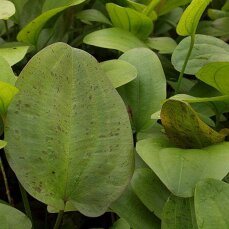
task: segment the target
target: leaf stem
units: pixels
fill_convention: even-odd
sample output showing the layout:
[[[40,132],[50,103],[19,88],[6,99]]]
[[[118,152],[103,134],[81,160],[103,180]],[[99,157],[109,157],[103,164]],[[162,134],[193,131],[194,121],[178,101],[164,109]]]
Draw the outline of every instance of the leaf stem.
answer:
[[[64,210],[60,210],[57,217],[55,224],[53,229],[59,229],[59,228],[61,224],[64,213]]]
[[[33,222],[32,219],[32,215],[29,202],[28,199],[27,193],[26,192],[24,188],[21,184],[22,183],[18,182],[19,184],[19,186],[21,194],[24,207],[26,214],[28,217],[29,219],[30,217],[31,222]]]
[[[11,197],[10,191],[7,178],[4,167],[1,156],[0,158],[0,168],[2,173],[5,186],[7,198],[10,205],[13,205],[13,201]]]
[[[176,91],[175,89],[175,94],[178,94],[180,89],[182,78],[183,80],[183,77],[187,64],[193,49],[195,42],[195,34],[192,34],[191,36],[191,40],[190,45],[186,58],[182,67],[182,69],[179,76]]]

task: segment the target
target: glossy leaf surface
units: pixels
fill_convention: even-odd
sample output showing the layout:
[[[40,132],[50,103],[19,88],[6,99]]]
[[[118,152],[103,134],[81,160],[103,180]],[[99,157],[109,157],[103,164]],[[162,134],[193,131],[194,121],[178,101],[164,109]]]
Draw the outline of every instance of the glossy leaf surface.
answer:
[[[118,198],[127,185],[132,175],[133,163],[132,134],[126,109],[120,97],[104,74],[97,61],[88,53],[71,47],[63,43],[57,43],[47,47],[33,57],[21,73],[16,84],[19,91],[8,111],[5,132],[5,138],[8,143],[6,154],[10,164],[24,188],[34,197],[57,210],[62,210],[74,208],[88,216],[97,216],[104,213],[111,202]]]
[[[15,7],[13,3],[11,1],[5,0],[1,0],[0,3],[0,19],[2,19],[6,20],[13,15],[14,15],[15,11]]]

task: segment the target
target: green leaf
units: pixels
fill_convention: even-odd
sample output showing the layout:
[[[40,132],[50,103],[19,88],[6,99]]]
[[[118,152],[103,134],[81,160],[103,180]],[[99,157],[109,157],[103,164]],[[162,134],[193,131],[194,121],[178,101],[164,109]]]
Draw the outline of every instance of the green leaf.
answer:
[[[7,142],[5,141],[0,140],[0,149],[4,148],[7,144]],[[1,221],[1,220],[0,219],[0,221]]]
[[[6,20],[11,17],[11,16],[15,14],[15,8],[14,4],[10,1],[6,0],[1,0],[0,3],[0,19],[2,19]]]
[[[17,36],[17,40],[20,41],[34,45],[36,45],[38,37],[42,29],[49,19],[50,19],[57,14],[70,7],[73,6],[77,5],[85,1],[86,0],[73,0],[69,2],[69,3],[62,6],[60,6],[56,8],[50,9],[47,11],[43,13],[30,22],[19,32]]]
[[[153,24],[151,19],[145,15],[134,10],[129,8],[123,7],[117,5],[112,3],[109,3],[105,5],[113,25],[116,27],[118,27],[128,31],[135,35],[141,39],[144,39],[148,37],[151,33],[153,29]]]
[[[158,50],[160,54],[168,54],[173,53],[174,49],[176,48],[177,44],[172,38],[168,37],[157,37],[153,38],[148,38],[146,42],[147,45],[152,49]]]
[[[131,33],[122,29],[118,28],[109,28],[107,29],[99,30],[91,33],[86,36],[85,37],[83,41],[87,44],[104,48],[113,49],[118,50],[122,52],[125,52],[131,49],[141,47],[147,47],[144,43]]]
[[[31,229],[32,227],[32,225],[28,217],[18,210],[17,209],[5,204],[0,203],[0,224],[2,229],[15,229],[13,228],[22,229]]]
[[[14,85],[15,85],[15,83],[17,79],[17,78],[14,74],[12,69],[8,63],[4,58],[0,57],[0,70],[1,68],[0,75],[0,81],[2,81],[9,84]]]
[[[163,211],[162,224],[162,229],[198,229],[196,219],[194,207],[194,203],[193,198],[182,198],[174,196],[171,196],[165,206]]]
[[[168,13],[174,9],[180,6],[182,6],[187,4],[192,1],[190,0],[162,0],[158,6],[157,9],[158,15],[160,16]]]
[[[136,150],[140,156],[145,162],[156,174],[160,179],[173,194],[180,197],[192,197],[194,189],[197,183],[204,178],[208,178],[223,179],[229,171],[229,154],[228,150],[229,144],[228,142],[224,142],[214,145],[200,149],[185,149],[177,148],[170,143],[167,138],[159,137],[155,137],[139,141],[137,144]]]
[[[195,190],[195,206],[198,226],[202,229],[214,229],[218,228],[223,229],[229,229],[229,220],[228,216],[229,208],[229,184],[223,182],[218,180],[211,179],[207,179],[198,183]]]
[[[122,195],[118,200],[117,200],[110,206],[112,210],[122,218],[126,220],[131,227],[133,229],[137,229],[141,228],[148,229],[160,229],[160,222],[154,214],[147,209],[134,193],[131,188],[130,186]]]
[[[130,228],[129,224],[123,219],[121,218],[119,219],[118,219],[110,229],[130,229]]]
[[[14,65],[23,59],[28,51],[29,47],[28,45],[20,43],[14,42],[10,43],[5,43],[1,45],[0,46],[0,57],[2,57],[8,62],[10,66]]]
[[[186,9],[182,15],[180,20],[177,26],[177,28],[176,30],[178,34],[182,36],[186,36],[195,34],[199,21],[204,11],[208,5],[211,1],[212,0],[192,0],[192,1],[188,7]]]
[[[229,11],[229,1],[227,0],[222,8],[223,11]]]
[[[215,131],[206,124],[199,118],[197,114],[188,103],[179,100],[169,99],[163,105],[161,111],[160,117],[166,133],[170,140],[172,142],[179,147],[184,148],[202,148],[214,144],[224,141],[225,135],[219,133]]]
[[[186,74],[195,74],[206,64],[212,62],[220,62],[229,61],[229,45],[220,39],[214,37],[203,35],[196,35],[195,38],[195,43],[186,68],[185,71]],[[187,37],[180,42],[174,51],[171,60],[176,70],[181,71],[182,67],[190,45],[190,41],[191,41],[190,37]]]
[[[196,77],[207,84],[215,88],[221,92],[223,94],[229,95],[229,78],[225,76],[229,76],[229,62],[215,62],[213,63],[209,63],[205,65],[197,72]]]
[[[9,163],[23,187],[35,198],[57,210],[63,210],[73,208],[88,216],[97,216],[103,214],[107,209],[111,202],[117,199],[126,187],[132,175],[134,163],[133,158],[133,146],[132,133],[126,109],[120,97],[107,78],[96,60],[89,54],[81,50],[72,48],[65,43],[57,43],[47,47],[33,57],[21,73],[16,84],[20,91],[13,101],[8,111],[5,130],[5,138],[8,143],[6,153]]]
[[[98,10],[94,9],[87,9],[89,10],[84,10],[79,12],[78,14],[77,12],[76,18],[81,20],[84,21],[94,22],[98,22],[106,24],[111,25],[111,23],[105,15]]]
[[[105,61],[100,63],[100,65],[104,71],[114,87],[116,88],[126,84],[131,81],[137,77],[137,72],[136,68],[132,65],[125,61],[119,60],[108,60],[110,61]]]
[[[208,15],[211,20],[214,20],[225,17],[229,17],[229,12],[221,11],[223,10],[212,9],[208,9]]]
[[[171,193],[168,190],[155,174],[153,173],[151,169],[147,168],[141,168],[136,170],[135,171],[133,177],[131,181],[131,185],[135,193],[145,206],[158,217],[161,218],[164,205],[166,202]]]
[[[0,81],[0,115],[3,117],[7,111],[8,107],[10,104],[15,95],[17,94],[18,90],[18,89],[10,84]]]
[[[132,118],[136,131],[138,132],[143,129],[147,128],[156,121],[151,120],[151,114],[157,111],[161,108],[161,101],[166,98],[166,81],[162,66],[159,59],[156,54],[152,51],[148,49],[142,48],[133,49],[123,54],[120,59],[128,62],[136,67],[138,74],[137,78],[129,83],[120,88],[120,92],[124,99],[124,100],[131,110]]]

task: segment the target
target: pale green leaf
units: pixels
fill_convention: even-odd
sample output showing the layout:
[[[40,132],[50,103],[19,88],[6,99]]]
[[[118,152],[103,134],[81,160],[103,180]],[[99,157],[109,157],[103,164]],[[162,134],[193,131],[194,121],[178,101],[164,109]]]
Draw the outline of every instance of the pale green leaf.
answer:
[[[84,21],[94,22],[98,22],[106,24],[111,25],[111,23],[105,15],[98,10],[94,9],[88,9],[86,10],[80,11],[80,12],[76,14],[76,18],[81,20]]]
[[[121,28],[130,32],[138,37],[142,39],[147,38],[151,33],[153,28],[153,24],[151,19],[142,13],[139,12],[135,10],[117,5],[112,3],[109,3],[105,5],[113,25],[113,26]]]
[[[195,43],[187,65],[185,71],[186,74],[195,74],[206,64],[212,62],[224,62],[229,61],[229,45],[220,39],[211,36],[203,35],[196,35],[195,38]],[[174,51],[171,60],[176,70],[181,71],[185,59],[190,45],[190,41],[191,41],[190,37],[187,37],[180,42]]]
[[[166,202],[171,193],[168,190],[155,174],[153,173],[151,169],[147,168],[140,168],[135,170],[133,177],[131,181],[131,185],[135,193],[145,206],[151,211],[158,217],[161,218],[164,205]]]
[[[0,149],[4,148],[7,144],[7,142],[5,141],[0,140]]]
[[[178,34],[182,36],[186,36],[195,34],[199,21],[204,11],[208,5],[211,1],[212,0],[192,0],[192,1],[188,7],[186,9],[182,15],[180,20],[177,26],[177,28],[176,30]]]
[[[229,170],[229,142],[224,142],[200,149],[185,149],[177,148],[169,142],[167,138],[159,137],[155,137],[139,141],[136,148],[138,153],[144,161],[156,174],[160,179],[173,194],[180,197],[192,197],[194,193],[194,188],[199,181],[205,178],[223,179],[227,174]]]
[[[20,43],[14,42],[10,43],[5,43],[1,45],[0,46],[0,57],[3,57],[9,64],[11,66],[17,63],[23,59],[28,51],[29,47],[28,45]]]
[[[110,61],[105,61],[100,63],[100,65],[104,71],[114,87],[116,88],[126,84],[131,81],[137,77],[137,72],[136,68],[132,65],[125,61],[119,60],[108,60]]]
[[[15,14],[15,8],[14,4],[10,1],[6,0],[0,0],[0,19],[2,19],[6,20],[11,17],[11,16]]]
[[[217,132],[211,128],[200,119],[197,114],[188,103],[179,100],[169,99],[163,105],[161,111],[160,117],[166,133],[170,140],[172,142],[179,147],[184,148],[202,148],[214,144],[224,141],[225,135]]]
[[[23,187],[35,198],[57,210],[64,210],[74,207],[82,213],[88,216],[97,216],[103,214],[111,203],[119,197],[126,187],[132,175],[134,163],[133,158],[133,146],[132,133],[127,112],[122,100],[111,84],[95,59],[89,54],[84,51],[72,48],[65,43],[56,43],[45,48],[32,58],[21,73],[16,84],[19,89],[19,92],[8,109],[5,130],[5,139],[8,143],[6,153],[9,163]]]
[[[229,95],[229,62],[215,62],[213,63],[209,63],[205,65],[197,72],[196,77],[207,84],[215,88],[221,92],[223,94]]]
[[[163,211],[162,224],[162,229],[198,229],[196,219],[193,198],[183,198],[177,197],[172,195],[169,199],[165,206]]]
[[[157,37],[153,38],[148,38],[146,42],[147,45],[152,49],[158,50],[160,54],[168,54],[173,53],[174,49],[176,48],[177,44],[172,38],[168,37]]]
[[[223,182],[218,180],[211,179],[207,179],[198,183],[195,190],[195,205],[197,220],[198,225],[200,229],[214,229],[218,228],[223,229],[229,229],[229,220],[228,216],[229,208],[229,184]]]
[[[158,57],[154,52],[149,49],[140,48],[130,50],[122,55],[120,59],[128,62],[136,67],[138,74],[137,78],[120,88],[120,92],[124,100],[131,111],[131,115],[134,126],[137,132],[143,129],[147,128],[155,122],[151,118],[151,114],[157,111],[161,108],[161,103],[166,97],[166,81],[163,69],[160,61]]]
[[[86,36],[83,41],[87,44],[104,48],[106,48],[118,50],[122,52],[125,52],[131,49],[141,47],[147,47],[144,43],[131,33],[120,28],[109,28],[107,29],[99,30],[91,33]]]
[[[122,218],[126,220],[131,227],[133,229],[137,229],[141,228],[148,229],[160,229],[160,222],[156,216],[146,208],[143,204],[138,198],[130,187],[122,194],[122,196],[110,206],[112,210]]]
[[[17,209],[5,204],[1,203],[0,204],[0,221],[1,229],[31,229],[32,227],[32,225],[28,217],[18,210]]]
[[[18,89],[10,84],[0,81],[0,115],[3,116],[4,116],[7,111],[8,107],[10,104],[15,95],[17,94],[18,90]]]
[[[86,0],[73,0],[68,4],[63,5],[65,6],[60,6],[56,8],[50,9],[47,11],[46,11],[36,18],[30,22],[19,32],[17,36],[17,40],[20,41],[34,45],[36,45],[38,37],[42,29],[49,19],[50,19],[57,14],[70,7],[73,6],[77,5],[85,1]]]
[[[2,81],[6,83],[8,83],[12,85],[16,85],[15,84],[17,78],[14,74],[13,70],[12,69],[8,63],[4,58],[0,57],[0,70],[1,68],[0,75],[0,81]]]

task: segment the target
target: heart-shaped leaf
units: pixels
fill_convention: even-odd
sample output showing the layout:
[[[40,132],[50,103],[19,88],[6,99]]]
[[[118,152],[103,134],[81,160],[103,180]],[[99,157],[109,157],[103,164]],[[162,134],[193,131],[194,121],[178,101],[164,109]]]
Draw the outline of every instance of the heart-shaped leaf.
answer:
[[[0,224],[2,229],[15,229],[13,228],[22,229],[31,229],[32,227],[32,225],[28,217],[18,210],[17,209],[5,204],[1,203],[0,204]]]
[[[200,149],[184,149],[176,148],[169,142],[167,138],[159,137],[155,137],[139,141],[136,148],[138,153],[145,162],[156,174],[160,179],[174,195],[182,197],[192,197],[196,184],[201,180],[205,178],[209,178],[222,179],[226,176],[229,171],[229,149],[228,151],[229,144],[228,142],[224,142],[214,145]]]
[[[162,225],[162,229],[179,229],[183,228],[190,229],[198,229],[196,219],[194,207],[194,203],[193,198],[183,198],[177,197],[172,195],[169,199],[165,206],[163,210]]]
[[[105,61],[100,63],[100,65],[113,85],[116,88],[126,84],[131,81],[137,77],[137,71],[135,67],[127,62],[122,60],[108,60],[110,61]]]
[[[195,38],[195,43],[191,54],[187,65],[185,71],[186,74],[190,74],[194,75],[195,74],[206,64],[212,62],[224,62],[229,61],[229,45],[220,39],[211,36],[201,35],[196,35]],[[187,37],[180,42],[174,51],[172,55],[172,59],[171,60],[176,70],[181,71],[185,59],[187,55],[191,40],[191,38]]]
[[[151,33],[153,28],[153,24],[151,19],[145,15],[135,10],[117,5],[112,3],[108,3],[107,5],[106,3],[106,8],[111,19],[112,23],[115,27],[118,27],[128,31],[135,35],[141,39],[144,39],[148,37]]]
[[[209,63],[204,66],[197,72],[196,77],[202,81],[215,88],[221,92],[223,94],[229,95],[229,62],[216,62],[214,63]]]
[[[223,229],[229,229],[229,220],[228,216],[229,208],[229,184],[223,182],[218,180],[211,179],[207,179],[198,183],[195,190],[195,206],[197,221],[199,228],[206,229],[214,229],[218,228]]]
[[[120,28],[106,28],[108,29],[104,29],[96,31],[91,33],[86,36],[85,37],[83,41],[87,44],[104,48],[106,48],[118,50],[122,52],[125,52],[131,49],[139,47],[146,47],[146,45],[134,35],[131,33]]]
[[[57,43],[47,47],[33,57],[21,73],[16,84],[20,91],[13,101],[8,111],[5,132],[5,138],[8,143],[6,150],[6,155],[11,166],[23,187],[34,197],[57,210],[62,210],[75,208],[84,214],[90,216],[98,216],[106,211],[111,202],[117,199],[126,187],[132,175],[133,169],[133,158],[132,133],[126,109],[120,97],[109,81],[96,60],[88,53],[71,47],[63,43]]]
[[[179,147],[184,148],[201,148],[217,143],[224,141],[225,135],[219,133],[215,131],[206,124],[199,118],[197,114],[188,103],[178,100],[169,99],[163,104],[160,115],[162,123],[165,129],[167,135],[172,142]]]
[[[197,26],[202,15],[204,11],[208,5],[211,1],[212,0],[192,0],[192,1],[188,7],[186,9],[182,15],[182,16],[177,26],[177,33],[182,36],[186,36],[195,34]]]

